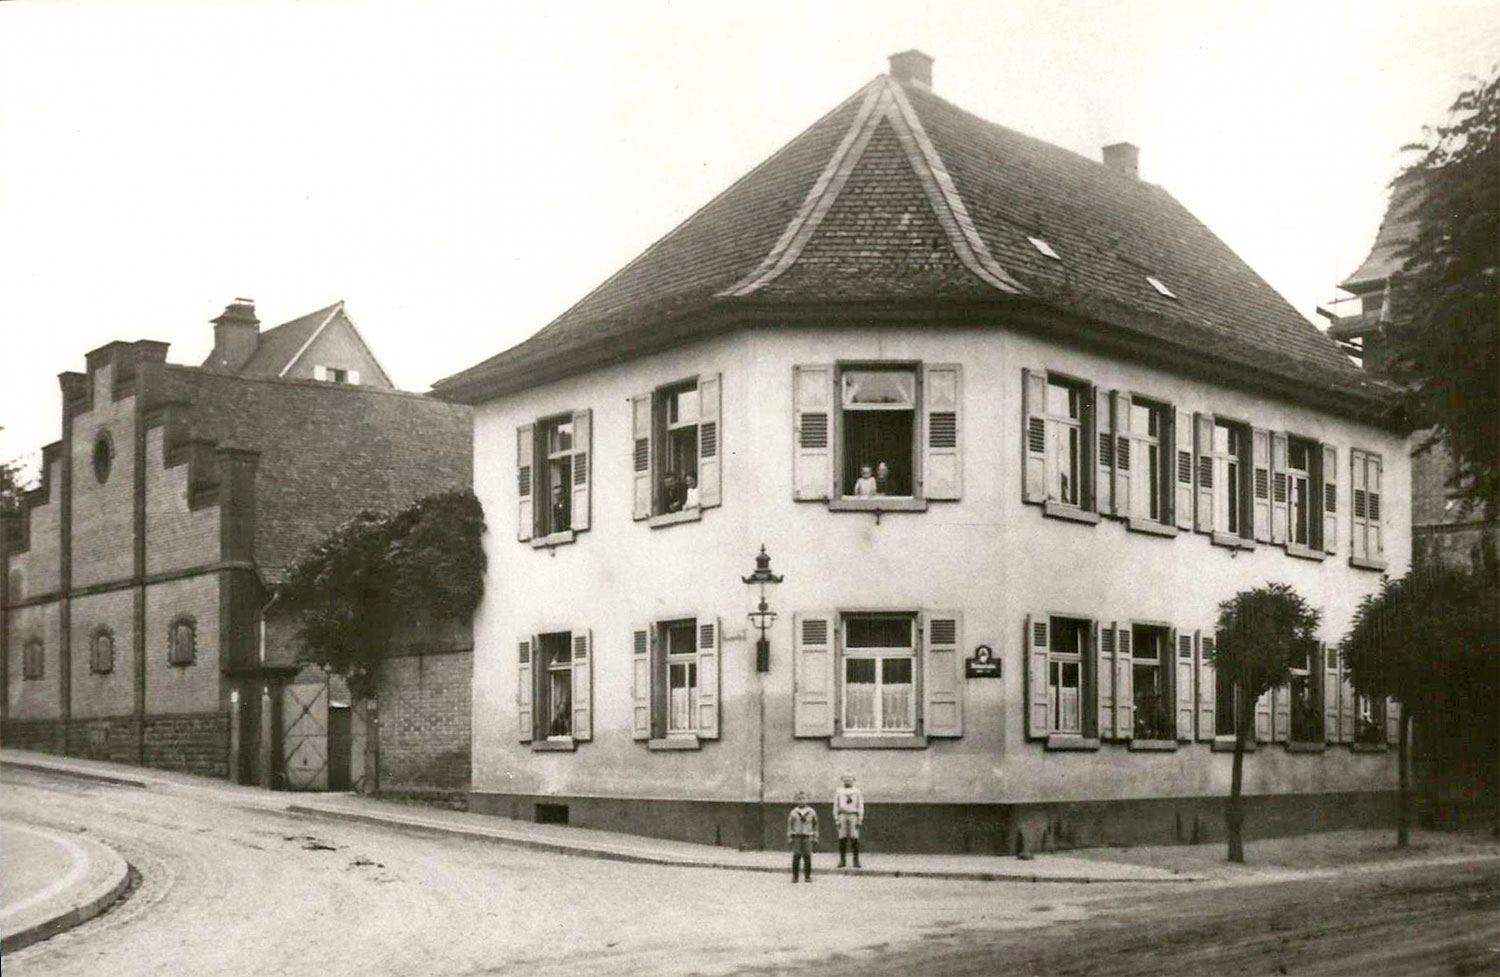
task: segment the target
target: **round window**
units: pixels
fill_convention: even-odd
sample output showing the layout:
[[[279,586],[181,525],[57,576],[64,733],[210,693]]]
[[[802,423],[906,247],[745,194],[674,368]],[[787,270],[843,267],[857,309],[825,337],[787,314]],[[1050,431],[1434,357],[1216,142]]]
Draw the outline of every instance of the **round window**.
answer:
[[[102,484],[106,482],[110,474],[114,453],[112,441],[107,432],[101,432],[96,440],[93,450],[92,459],[92,465],[97,481]]]

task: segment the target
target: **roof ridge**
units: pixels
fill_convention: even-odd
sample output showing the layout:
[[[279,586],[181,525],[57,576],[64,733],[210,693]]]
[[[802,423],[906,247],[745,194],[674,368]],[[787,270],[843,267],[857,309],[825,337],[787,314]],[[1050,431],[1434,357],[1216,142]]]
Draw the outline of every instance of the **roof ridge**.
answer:
[[[333,320],[343,307],[344,303],[341,298],[328,309],[328,313],[323,320],[288,360],[278,373],[278,377],[284,377],[290,369],[302,356]]]

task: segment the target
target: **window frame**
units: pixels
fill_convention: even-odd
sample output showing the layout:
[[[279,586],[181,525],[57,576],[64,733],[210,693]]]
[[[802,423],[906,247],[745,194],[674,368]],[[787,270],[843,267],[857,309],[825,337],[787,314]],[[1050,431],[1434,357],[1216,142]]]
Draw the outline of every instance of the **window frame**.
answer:
[[[633,739],[644,742],[651,751],[698,750],[704,742],[720,739],[722,723],[721,700],[722,622],[716,616],[683,612],[661,615],[633,629],[634,650],[632,671]],[[694,685],[689,689],[688,707],[691,711],[691,728],[672,728],[671,678],[673,665],[685,668],[691,664]],[[669,647],[669,636],[673,627],[685,631],[691,627],[692,650],[672,654]]]
[[[94,628],[90,635],[90,674],[103,675],[113,673],[116,648],[114,632],[107,626],[101,625]],[[107,648],[107,656],[101,654],[101,648]]]
[[[547,487],[545,492],[539,492],[533,487],[533,504],[534,538],[574,533],[572,513],[576,458],[580,451],[576,443],[575,412],[567,411],[539,418],[534,425],[534,478]],[[553,489],[564,486],[568,512],[568,525],[554,526],[551,511]],[[565,423],[569,428],[569,449],[556,451],[551,450],[551,433],[561,428]],[[554,468],[566,464],[566,479],[559,485],[553,485]]]
[[[1176,742],[1178,735],[1176,727],[1177,679],[1174,629],[1170,624],[1156,621],[1133,620],[1126,622],[1132,633],[1131,644],[1132,742]],[[1139,668],[1155,668],[1157,690],[1156,728],[1143,727],[1140,686],[1135,677]],[[1154,659],[1144,658],[1138,653],[1141,643],[1141,636],[1148,633],[1155,637],[1156,653]],[[1152,732],[1157,735],[1145,735]]]
[[[1200,514],[1197,521],[1198,531],[1208,533],[1213,544],[1238,549],[1253,549],[1256,545],[1254,535],[1254,427],[1248,420],[1214,413],[1199,413],[1197,418],[1210,418],[1215,435],[1222,426],[1228,433],[1225,450],[1219,451],[1216,437],[1209,443],[1206,454],[1202,445],[1195,446],[1198,469],[1195,473],[1196,497],[1200,499],[1205,488],[1212,493],[1212,524],[1206,525]],[[1211,472],[1209,486],[1204,486],[1204,470]]]
[[[1098,388],[1092,381],[1064,370],[1023,370],[1023,500],[1041,506],[1045,516],[1091,524],[1099,522],[1102,507],[1098,491],[1100,415]],[[1054,497],[1053,486],[1059,485],[1053,448],[1057,441],[1059,428],[1078,431],[1074,477],[1077,487],[1076,502]],[[1050,392],[1054,385],[1066,388],[1077,396],[1078,417],[1064,416],[1051,411]]]
[[[518,507],[517,539],[536,548],[548,548],[576,541],[578,534],[590,529],[594,459],[592,455],[592,408],[576,408],[546,414],[517,427],[516,475]],[[568,526],[554,526],[551,511],[553,467],[566,461],[567,467],[566,490]],[[551,433],[565,424],[572,425],[569,449],[553,451],[550,444]]]
[[[197,663],[198,628],[196,618],[188,614],[177,614],[171,620],[168,627],[168,665],[175,667],[190,667]],[[186,627],[191,637],[190,646],[186,655],[183,654],[178,642],[179,627]]]
[[[1113,452],[1109,460],[1116,475],[1111,490],[1112,506],[1117,517],[1125,519],[1127,530],[1174,538],[1178,532],[1176,513],[1176,430],[1178,410],[1167,400],[1134,390],[1113,392],[1112,421]],[[1119,511],[1119,474],[1121,458],[1128,459],[1130,507],[1125,511]],[[1135,407],[1144,407],[1148,412],[1146,433],[1137,432],[1134,414]],[[1128,398],[1129,419],[1123,426],[1114,416],[1122,397]],[[1144,514],[1135,510],[1140,488],[1145,490],[1147,502]],[[1154,436],[1149,433],[1150,420],[1154,418],[1159,432]],[[1121,444],[1138,441],[1122,455]],[[1150,453],[1154,446],[1157,456],[1155,464],[1149,463]],[[1137,479],[1145,472],[1149,480],[1142,486]],[[1156,480],[1155,492],[1150,490],[1149,477]],[[1157,507],[1157,516],[1149,515],[1152,503]],[[1147,463],[1142,465],[1142,454]]]
[[[704,511],[722,504],[723,430],[723,378],[721,373],[703,372],[661,384],[632,398],[632,518],[654,528],[701,520]],[[687,505],[687,487],[683,485],[683,506],[673,510],[665,499],[665,479],[672,454],[672,442],[687,430],[692,430],[693,466],[681,474],[695,476],[698,499],[697,505]],[[697,398],[697,414],[693,420],[671,419],[671,399],[692,390]]]
[[[1385,555],[1384,508],[1383,491],[1384,460],[1383,453],[1352,447],[1349,451],[1351,461],[1350,500],[1350,565],[1359,568],[1383,571],[1389,565]],[[1375,486],[1372,492],[1371,485],[1373,479]]]
[[[1285,694],[1288,699],[1288,725],[1286,741],[1289,745],[1316,746],[1321,748],[1326,740],[1324,693],[1325,670],[1321,661],[1321,646],[1317,639],[1309,641],[1301,666],[1292,666],[1288,683],[1277,690],[1277,694]],[[1306,683],[1306,704],[1300,711],[1295,690],[1299,678]],[[1311,486],[1308,493],[1311,499]],[[1302,717],[1299,723],[1299,711]]]
[[[838,618],[837,660],[835,674],[837,692],[836,735],[853,739],[866,738],[917,737],[923,728],[921,666],[921,614],[916,611],[840,611]],[[877,663],[873,710],[879,721],[874,729],[853,729],[849,728],[848,665],[852,661],[872,661]],[[901,660],[910,663],[911,675],[909,696],[911,723],[909,727],[894,728],[884,725],[884,663],[888,660]],[[896,646],[852,648],[849,642],[849,624],[856,619],[869,620],[904,620],[908,623],[909,643],[904,649]]]
[[[920,423],[924,403],[923,364],[921,360],[895,360],[881,361],[859,360],[839,360],[834,363],[833,377],[834,385],[834,436],[833,453],[834,479],[838,490],[829,501],[844,509],[869,507],[880,501],[898,504],[923,503],[923,483],[921,439],[922,427]],[[904,495],[878,495],[867,499],[845,491],[844,474],[849,440],[846,413],[851,410],[860,413],[882,413],[909,412],[911,416],[908,477],[912,493]],[[910,406],[886,406],[872,405],[849,407],[844,402],[844,382],[846,375],[855,372],[886,373],[907,373],[912,378],[912,394]]]
[[[1049,751],[1097,750],[1109,731],[1101,728],[1102,715],[1107,707],[1111,728],[1113,724],[1113,704],[1101,700],[1102,689],[1099,672],[1107,644],[1112,662],[1113,646],[1106,639],[1102,622],[1088,615],[1065,609],[1061,610],[1040,610],[1027,614],[1023,621],[1024,630],[1026,697],[1025,734],[1027,739],[1040,742]],[[1060,667],[1076,663],[1080,666],[1078,703],[1079,731],[1061,729],[1061,697],[1053,692],[1054,663]],[[1082,647],[1076,652],[1055,650],[1058,620],[1070,621]]]

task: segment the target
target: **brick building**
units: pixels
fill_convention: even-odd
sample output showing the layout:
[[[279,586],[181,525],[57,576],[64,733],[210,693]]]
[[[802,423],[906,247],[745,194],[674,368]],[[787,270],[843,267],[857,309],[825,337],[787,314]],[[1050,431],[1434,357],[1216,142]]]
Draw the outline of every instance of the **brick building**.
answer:
[[[299,788],[342,787],[363,776],[366,734],[339,682],[300,664],[294,623],[275,616],[273,591],[286,566],[358,510],[390,510],[426,494],[470,483],[468,409],[394,389],[340,302],[262,333],[249,300],[236,300],[214,321],[215,349],[201,367],[168,364],[165,342],[114,342],[88,353],[84,372],[62,374],[62,438],[44,448],[40,483],[0,528],[0,700],[5,744]],[[468,678],[445,674],[467,658],[467,629],[449,629],[432,641],[420,629],[398,644],[399,654],[443,655],[443,681],[466,695]],[[397,715],[417,707],[428,692],[405,678],[405,664],[394,669],[393,701],[417,693],[414,703],[388,704]],[[467,751],[464,741],[429,746],[429,752]]]
[[[1386,746],[1396,711],[1356,699],[1333,652],[1362,596],[1409,560],[1408,453],[1384,384],[1364,374],[1165,190],[1140,178],[1135,146],[1112,144],[1096,162],[974,116],[934,93],[930,57],[909,51],[530,339],[436,385],[437,395],[474,405],[476,490],[489,516],[489,587],[475,617],[473,809],[728,845],[775,846],[796,790],[824,800],[847,768],[865,789],[870,844],[883,849],[995,852],[1089,844],[1206,839],[1220,835],[1231,770],[1232,677],[1213,666],[1218,604],[1243,589],[1284,580],[1323,612],[1321,631],[1289,683],[1258,701],[1245,782],[1255,832],[1293,832],[1384,820],[1397,772]],[[765,652],[747,618],[760,595],[742,580],[763,543],[784,580],[770,589]]]

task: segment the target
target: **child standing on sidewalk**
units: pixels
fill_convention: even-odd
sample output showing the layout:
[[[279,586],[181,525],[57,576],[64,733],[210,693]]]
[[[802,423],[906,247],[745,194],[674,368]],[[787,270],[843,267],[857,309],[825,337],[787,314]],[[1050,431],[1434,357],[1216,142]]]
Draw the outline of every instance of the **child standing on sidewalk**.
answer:
[[[798,882],[798,867],[800,859],[803,867],[805,881],[811,882],[811,850],[816,846],[818,835],[818,819],[816,811],[808,805],[806,791],[798,791],[795,796],[796,804],[789,814],[787,833],[788,843],[792,850],[792,883]]]
[[[864,803],[861,790],[854,785],[855,778],[852,772],[846,771],[841,776],[842,786],[837,789],[834,798],[833,807],[839,842],[840,860],[837,867],[845,867],[847,850],[852,845],[854,868],[860,868],[859,828],[862,824],[864,815]]]

